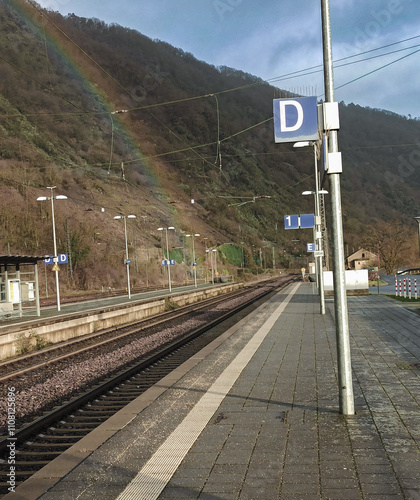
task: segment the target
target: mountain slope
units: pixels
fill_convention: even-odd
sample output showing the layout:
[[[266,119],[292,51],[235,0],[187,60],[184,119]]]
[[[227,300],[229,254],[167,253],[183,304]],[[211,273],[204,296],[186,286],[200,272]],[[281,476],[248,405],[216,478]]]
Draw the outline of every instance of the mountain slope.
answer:
[[[68,195],[68,201],[57,203],[57,227],[62,251],[70,250],[75,255],[75,270],[68,283],[77,287],[124,286],[124,237],[122,221],[113,221],[113,215],[135,213],[138,219],[130,222],[128,240],[138,260],[134,278],[139,283],[146,283],[146,259],[154,277],[161,282],[161,234],[155,230],[161,226],[176,225],[177,232],[170,236],[172,247],[186,247],[184,262],[191,260],[190,240],[181,231],[201,233],[196,249],[204,263],[205,248],[224,243],[236,243],[240,252],[243,245],[249,263],[261,264],[258,248],[275,247],[276,262],[288,265],[304,250],[304,242],[311,239],[310,231],[292,235],[282,230],[284,214],[312,212],[312,200],[301,197],[302,190],[313,189],[313,151],[293,150],[292,145],[276,145],[273,138],[272,99],[284,94],[255,77],[230,68],[215,68],[164,42],[151,40],[135,31],[71,15],[66,18],[23,0],[7,0],[0,5],[0,66],[2,77],[0,88],[0,244],[2,253],[51,253],[51,223],[48,205],[35,202],[38,195],[46,195],[46,186],[57,186],[57,192]],[[357,246],[366,226],[376,221],[398,218],[407,224],[419,208],[420,177],[417,138],[420,131],[420,122],[389,113],[342,104],[339,141],[344,163],[342,179],[345,239],[352,246]],[[185,263],[177,269],[179,280],[190,270]],[[270,263],[271,248],[260,253]]]

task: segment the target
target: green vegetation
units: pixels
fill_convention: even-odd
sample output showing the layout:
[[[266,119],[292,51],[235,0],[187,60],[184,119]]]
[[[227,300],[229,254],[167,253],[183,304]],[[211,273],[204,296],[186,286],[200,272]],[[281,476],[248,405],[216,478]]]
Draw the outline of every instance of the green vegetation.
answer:
[[[242,247],[238,245],[230,245],[224,244],[219,247],[219,255],[221,254],[229,263],[237,267],[242,267]]]

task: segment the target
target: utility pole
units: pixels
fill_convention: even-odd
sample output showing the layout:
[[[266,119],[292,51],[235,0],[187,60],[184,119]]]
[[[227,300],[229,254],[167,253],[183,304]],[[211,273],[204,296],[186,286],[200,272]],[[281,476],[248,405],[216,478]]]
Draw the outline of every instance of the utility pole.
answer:
[[[328,173],[331,199],[332,231],[333,265],[334,299],[337,345],[340,413],[346,415],[354,415],[354,402],[349,335],[347,300],[345,278],[345,263],[342,220],[341,203],[340,172]],[[334,103],[334,85],[330,17],[329,0],[321,0],[324,70],[325,99],[326,103]],[[338,135],[337,130],[330,130],[329,135],[329,155],[338,153]]]

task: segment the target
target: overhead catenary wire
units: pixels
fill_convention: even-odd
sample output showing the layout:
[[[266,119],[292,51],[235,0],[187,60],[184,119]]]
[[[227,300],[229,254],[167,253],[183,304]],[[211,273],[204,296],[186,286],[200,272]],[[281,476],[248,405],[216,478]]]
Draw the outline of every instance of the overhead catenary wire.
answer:
[[[91,56],[78,44],[57,25],[49,16],[44,16],[65,38],[80,50],[82,54],[88,58],[92,63],[106,75],[121,89],[131,97],[135,102],[139,102],[137,98],[125,87],[116,79],[101,65]],[[146,110],[148,113],[182,143],[187,144],[183,139],[161,120],[149,110]],[[28,0],[28,3],[40,13],[43,14],[43,12],[32,0]],[[137,109],[142,109],[144,106],[139,106],[141,107]],[[194,153],[200,156],[198,152]],[[208,160],[203,159],[204,162]]]
[[[143,105],[126,111],[147,110],[153,107],[161,106],[205,98],[211,96],[215,97],[217,105],[217,130],[216,152],[219,163],[219,169],[221,169],[221,154],[220,149],[221,143],[256,127],[261,124],[272,120],[272,117],[229,136],[220,141],[220,121],[219,106],[217,96],[226,93],[265,84],[269,81],[279,81],[280,78],[287,78],[303,76],[302,72],[307,70],[302,70],[280,77],[271,78],[267,81],[256,82],[246,85],[209,94],[149,105]],[[117,80],[89,55],[46,15],[30,0],[28,0],[31,5],[40,12],[44,23],[44,16],[50,22],[72,43],[121,88],[129,94],[132,98],[136,100],[127,89],[120,84]],[[210,163],[206,156],[201,155],[197,150],[203,147],[212,145],[214,143],[202,144],[204,145],[193,146],[187,145],[187,147],[173,151],[150,156],[149,158],[155,158],[167,155],[183,152],[190,150],[201,160]],[[337,60],[336,62],[347,60],[357,57],[415,39],[420,37],[419,35],[373,49]],[[354,82],[416,53],[420,50],[420,49],[358,77],[340,86],[339,88]],[[100,115],[110,112],[92,111],[78,111],[76,112],[59,114],[55,112],[54,116],[65,116],[71,114],[94,115]],[[404,50],[408,50],[408,47],[400,50],[356,61],[352,61],[338,67],[340,67],[350,64],[354,64]],[[33,79],[43,87],[47,87],[36,79],[0,56],[0,58],[28,77]],[[111,116],[111,149],[109,165],[109,170],[112,162],[114,135],[114,128]],[[151,116],[155,118],[176,137],[184,144],[187,144],[165,124],[151,113]],[[73,106],[77,108],[75,104],[71,102],[63,96],[55,93],[52,89],[48,89]],[[130,163],[137,162],[139,159],[125,161],[125,163]],[[317,66],[307,69],[310,70],[317,68]],[[46,115],[49,113],[41,113],[40,114]]]
[[[168,101],[135,107],[129,108],[128,112],[144,110],[202,99],[211,96],[215,96],[246,89],[256,86],[266,85],[268,83],[306,76],[322,71],[322,65],[320,64],[264,80],[215,92]],[[349,65],[363,62],[395,53],[411,49],[420,46],[415,45],[401,49],[347,63],[344,65],[337,65],[339,62],[354,58],[409,41],[420,38],[420,35],[408,38],[359,53],[340,58],[334,61],[335,68],[340,68]],[[86,114],[101,115],[108,114],[110,111],[102,111],[92,110],[90,111],[84,111],[60,113],[49,113],[45,112],[35,113],[28,113],[24,116],[44,115],[53,116],[65,116],[70,114],[79,115],[88,115]],[[45,87],[41,82],[0,56],[1,59],[23,73],[28,77],[31,78],[39,84]],[[12,114],[4,114],[4,116],[12,117],[18,115]],[[136,99],[126,90],[133,99]],[[359,77],[362,78],[368,74]],[[59,97],[63,97],[62,96],[55,94]],[[106,70],[102,70],[107,74]]]

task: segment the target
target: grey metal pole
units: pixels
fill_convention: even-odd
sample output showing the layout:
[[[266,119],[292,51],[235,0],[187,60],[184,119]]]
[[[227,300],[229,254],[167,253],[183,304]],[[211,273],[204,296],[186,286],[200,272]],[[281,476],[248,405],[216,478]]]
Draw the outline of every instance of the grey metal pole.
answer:
[[[166,239],[167,255],[167,259],[168,275],[168,279],[169,291],[170,293],[172,289],[171,287],[171,283],[170,264],[169,253],[168,234],[168,228],[165,228]]]
[[[194,283],[194,287],[197,288],[197,281],[196,268],[195,251],[194,238],[194,234],[192,234],[192,238],[193,256],[193,265]]]
[[[418,225],[418,230],[419,246],[419,254],[420,252],[420,217],[415,217],[413,218],[417,221]]]
[[[36,313],[38,317],[41,315],[40,305],[39,290],[39,281],[38,268],[38,264],[39,263],[35,262],[34,270],[35,280],[35,293],[36,309]]]
[[[54,207],[54,202],[53,204],[54,196],[54,191],[55,187],[48,187],[51,191],[51,203],[52,215],[53,235],[54,255],[53,262],[56,266],[58,262],[56,238],[55,222]],[[60,311],[61,309],[60,299],[59,280],[58,270],[55,270],[56,291],[57,301],[57,311]]]
[[[345,279],[345,260],[343,238],[340,181],[340,174],[333,173],[328,175],[329,179],[331,199],[333,259],[334,304],[335,308],[338,366],[339,390],[339,406],[341,415],[354,415],[354,401],[349,334],[347,301]],[[324,73],[325,95],[326,102],[334,102],[334,90],[331,33],[329,4],[329,0],[321,0],[323,43]],[[329,152],[338,152],[338,136],[337,131],[331,131],[329,138]]]
[[[127,278],[128,298],[131,299],[130,274],[129,265],[128,261],[129,257],[128,252],[128,242],[127,237],[126,216],[123,216],[124,224],[125,243],[126,255],[126,262]]]
[[[323,250],[322,246],[321,229],[320,221],[319,180],[318,168],[317,155],[317,146],[315,141],[314,144],[314,155],[315,177],[315,212],[316,218],[315,231],[317,252],[321,252]],[[324,284],[323,276],[322,255],[320,255],[314,260],[316,261],[317,283],[319,288],[320,304],[320,313],[325,315],[325,307]]]

